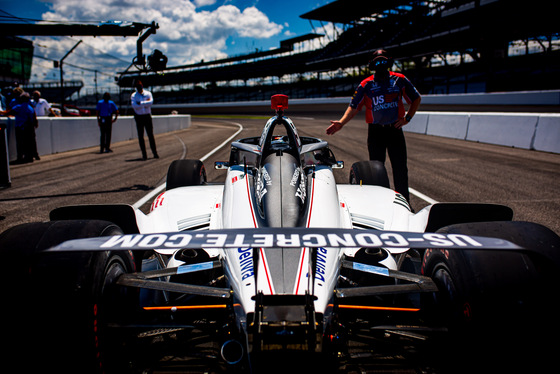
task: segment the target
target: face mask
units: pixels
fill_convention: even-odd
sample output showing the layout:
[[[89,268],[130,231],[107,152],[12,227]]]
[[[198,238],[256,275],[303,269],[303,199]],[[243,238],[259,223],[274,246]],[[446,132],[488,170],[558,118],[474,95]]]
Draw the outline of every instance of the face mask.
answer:
[[[382,72],[388,70],[389,66],[389,63],[387,59],[379,59],[373,62],[372,61],[373,69],[374,71],[378,72]]]

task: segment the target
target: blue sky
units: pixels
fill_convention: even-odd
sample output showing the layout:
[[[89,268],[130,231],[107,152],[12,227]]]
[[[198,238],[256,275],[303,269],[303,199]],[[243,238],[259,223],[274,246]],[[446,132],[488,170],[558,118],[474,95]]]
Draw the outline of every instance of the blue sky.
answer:
[[[120,0],[0,0],[0,15],[5,16],[5,12],[21,18],[56,21],[87,22],[99,22],[112,20],[150,23],[155,20],[159,25],[156,35],[150,36],[143,44],[145,54],[149,54],[155,48],[162,50],[169,58],[168,67],[220,58],[279,47],[280,41],[305,34],[314,31],[308,20],[300,19],[300,15],[333,1],[327,0]],[[84,42],[64,61],[79,66],[88,66],[93,69],[122,71],[136,54],[136,38],[88,37],[27,37],[35,42],[35,54],[42,57],[35,63],[32,80],[52,80],[57,78],[55,69],[48,69],[52,64],[48,59],[59,60],[79,39]],[[71,68],[69,74],[86,76],[88,72],[80,71],[73,72]],[[314,27],[321,27],[320,22],[313,22]],[[114,73],[107,73],[106,80]]]

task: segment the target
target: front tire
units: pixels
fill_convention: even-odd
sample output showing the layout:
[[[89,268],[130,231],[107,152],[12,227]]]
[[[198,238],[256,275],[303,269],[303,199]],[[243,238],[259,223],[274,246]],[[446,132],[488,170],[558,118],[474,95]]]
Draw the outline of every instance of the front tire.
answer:
[[[390,188],[390,186],[387,172],[384,164],[379,161],[360,161],[353,164],[350,171],[349,182],[350,184],[373,185],[381,186],[386,188]]]
[[[184,159],[186,160],[176,160],[171,163],[168,170],[166,188],[168,190],[179,187],[202,185],[206,183],[206,172],[202,161],[198,160]]]

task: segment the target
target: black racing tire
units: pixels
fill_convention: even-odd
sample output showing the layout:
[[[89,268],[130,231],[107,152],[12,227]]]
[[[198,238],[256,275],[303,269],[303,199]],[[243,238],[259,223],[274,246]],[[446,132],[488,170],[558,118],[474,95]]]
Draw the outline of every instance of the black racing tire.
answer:
[[[437,249],[426,249],[422,264],[422,274],[431,277],[438,287],[439,291],[424,298],[424,308],[426,320],[434,324],[443,324],[449,329],[451,342],[446,347],[453,347],[453,351],[445,354],[450,359],[448,363],[463,365],[463,370],[468,371],[483,363],[490,370],[506,371],[532,365],[538,360],[525,361],[521,360],[512,361],[510,357],[527,358],[533,353],[541,355],[548,350],[546,335],[551,332],[555,323],[554,308],[558,282],[556,278],[560,268],[560,237],[546,227],[533,223],[508,221],[504,222],[482,222],[451,225],[437,231],[442,233],[492,237],[508,240],[524,248],[516,251]],[[488,363],[496,365],[490,369]]]
[[[166,189],[169,190],[179,187],[201,185],[206,184],[206,172],[202,161],[198,160],[184,159],[186,160],[174,160],[168,168]]]
[[[10,271],[2,275],[3,284],[11,284],[10,291],[5,294],[6,302],[19,306],[8,314],[8,318],[12,325],[9,334],[15,344],[10,346],[11,358],[18,361],[18,369],[25,372],[50,369],[60,372],[100,373],[110,371],[123,357],[122,343],[108,326],[117,322],[126,314],[129,318],[137,308],[137,292],[114,285],[120,274],[136,271],[136,263],[132,252],[68,252],[62,253],[44,252],[49,248],[66,240],[122,234],[122,230],[111,222],[92,220],[68,220],[25,224],[13,227],[0,235],[0,256],[19,266],[9,267]],[[33,359],[25,359],[32,351]],[[115,353],[120,356],[116,361]]]
[[[375,185],[390,188],[390,185],[386,168],[382,162],[378,161],[373,161],[360,161],[353,164],[350,171],[349,180],[349,184]]]
[[[471,314],[467,319],[459,318],[460,323],[492,317],[503,319],[506,309],[509,316],[515,313],[531,313],[537,308],[556,301],[550,295],[557,283],[555,279],[560,268],[560,238],[549,229],[536,223],[510,221],[480,222],[451,225],[436,231],[441,233],[491,237],[508,240],[525,249],[517,251],[429,249],[425,252],[422,264],[422,274],[433,277],[449,291],[444,295],[461,304],[453,306],[470,309]],[[447,283],[445,278],[449,275],[451,283]],[[436,274],[439,270],[440,276]]]
[[[122,330],[112,328],[111,326],[120,324],[129,325],[138,311],[139,303],[139,295],[138,290],[133,290],[116,285],[116,282],[121,275],[136,271],[134,256],[129,252],[110,252],[96,253],[89,270],[93,276],[90,282],[83,285],[90,288],[91,293],[86,296],[84,311],[90,310],[92,319],[85,321],[87,326],[93,326],[91,340],[85,342],[85,353],[89,356],[84,357],[84,363],[91,359],[96,367],[95,373],[125,373],[132,369],[130,357],[134,354],[133,349],[134,337]],[[89,343],[93,341],[93,346]],[[93,356],[88,354],[93,352]]]

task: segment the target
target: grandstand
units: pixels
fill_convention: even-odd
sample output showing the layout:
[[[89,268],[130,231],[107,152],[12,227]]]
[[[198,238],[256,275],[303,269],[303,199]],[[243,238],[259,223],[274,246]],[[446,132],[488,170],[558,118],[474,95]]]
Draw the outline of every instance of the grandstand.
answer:
[[[321,37],[318,32],[283,41],[278,49],[218,60],[167,68],[163,74],[130,72],[121,73],[117,82],[127,96],[134,79],[139,78],[157,94],[159,103],[191,103],[239,101],[268,99],[273,93],[284,93],[293,98],[336,97],[351,95],[357,83],[368,74],[367,65],[372,51],[380,48],[387,49],[395,58],[397,68],[410,78],[422,94],[438,94],[548,90],[560,89],[560,52],[559,29],[555,13],[535,4],[504,0],[434,0],[428,1],[382,0],[360,1],[338,0],[299,16],[304,19],[335,24],[342,30],[336,39],[319,49],[297,52],[293,45]]]

